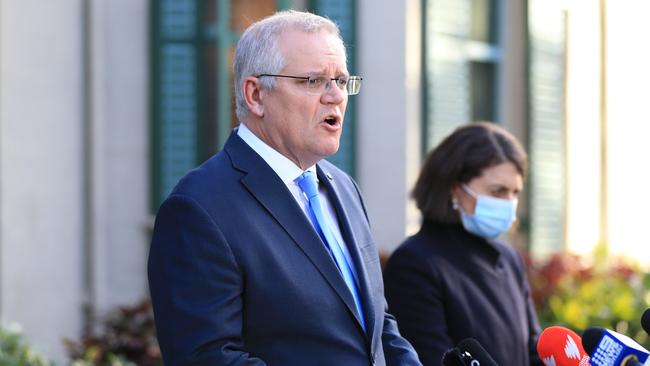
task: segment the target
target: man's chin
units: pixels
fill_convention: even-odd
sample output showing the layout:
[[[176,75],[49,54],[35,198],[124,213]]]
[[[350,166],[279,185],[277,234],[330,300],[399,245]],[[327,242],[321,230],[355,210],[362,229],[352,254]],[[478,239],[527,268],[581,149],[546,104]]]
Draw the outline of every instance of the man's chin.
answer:
[[[325,151],[325,157],[331,156],[337,153],[339,149],[340,145],[338,141],[337,142],[336,144],[326,148]]]

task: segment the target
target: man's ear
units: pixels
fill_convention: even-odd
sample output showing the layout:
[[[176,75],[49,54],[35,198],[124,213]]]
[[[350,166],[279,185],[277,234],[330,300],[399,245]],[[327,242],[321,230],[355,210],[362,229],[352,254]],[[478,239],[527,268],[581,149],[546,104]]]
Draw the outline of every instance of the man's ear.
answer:
[[[263,98],[264,94],[260,84],[259,79],[251,76],[244,78],[242,87],[244,98],[250,112],[254,115],[260,118],[264,116],[264,111]]]

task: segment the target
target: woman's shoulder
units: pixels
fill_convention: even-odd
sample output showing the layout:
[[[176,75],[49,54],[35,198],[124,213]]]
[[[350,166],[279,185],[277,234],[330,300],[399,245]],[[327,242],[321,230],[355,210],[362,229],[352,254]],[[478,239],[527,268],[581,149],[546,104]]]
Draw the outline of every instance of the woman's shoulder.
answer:
[[[393,256],[409,258],[415,260],[434,260],[439,257],[444,257],[457,247],[457,242],[454,237],[453,232],[457,229],[454,224],[436,224],[424,222],[420,230],[415,234],[409,237],[400,244],[393,254]]]
[[[439,277],[439,273],[445,265],[445,261],[438,248],[439,245],[429,237],[420,231],[404,240],[393,252],[388,259],[383,271],[385,284],[389,285],[398,282],[410,281],[421,283],[420,281],[424,281],[428,283],[434,279]]]
[[[428,241],[419,232],[407,238],[401,243],[398,246],[391,255],[391,259],[400,258],[410,259],[413,258],[422,258],[422,254],[428,252]]]
[[[509,261],[517,262],[521,262],[521,256],[517,249],[512,245],[505,242],[501,240],[495,239],[491,240],[493,246],[499,250]]]
[[[525,271],[524,259],[522,255],[514,246],[499,240],[493,240],[492,245],[498,248],[498,249],[508,266],[512,268],[521,275],[523,275]]]

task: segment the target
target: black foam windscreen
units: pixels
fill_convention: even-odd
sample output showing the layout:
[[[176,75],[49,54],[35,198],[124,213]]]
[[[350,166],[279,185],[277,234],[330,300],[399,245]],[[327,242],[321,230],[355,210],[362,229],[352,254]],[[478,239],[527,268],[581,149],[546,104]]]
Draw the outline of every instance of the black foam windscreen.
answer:
[[[643,328],[648,335],[650,335],[650,308],[649,308],[644,311],[644,312],[641,319],[641,324]]]
[[[466,352],[470,354],[472,359],[478,361],[480,366],[498,366],[495,360],[491,356],[481,345],[478,341],[472,338],[467,338],[458,343],[457,348],[462,352]]]
[[[463,357],[460,350],[456,347],[450,349],[445,352],[442,358],[442,366],[467,366],[463,359]]]
[[[598,327],[589,327],[583,332],[582,337],[582,344],[585,351],[590,355],[592,355],[597,346],[605,331],[604,328]]]

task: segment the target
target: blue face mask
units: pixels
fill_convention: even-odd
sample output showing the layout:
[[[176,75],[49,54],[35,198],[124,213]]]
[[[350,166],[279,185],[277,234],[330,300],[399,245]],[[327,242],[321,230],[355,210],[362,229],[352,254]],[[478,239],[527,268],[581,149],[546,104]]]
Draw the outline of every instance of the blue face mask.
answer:
[[[474,234],[482,237],[488,239],[496,238],[507,231],[516,219],[517,199],[510,200],[497,198],[485,195],[480,195],[475,193],[465,185],[461,187],[469,194],[476,199],[476,205],[474,215],[469,215],[465,213],[461,207],[459,207],[462,223],[465,229]]]

